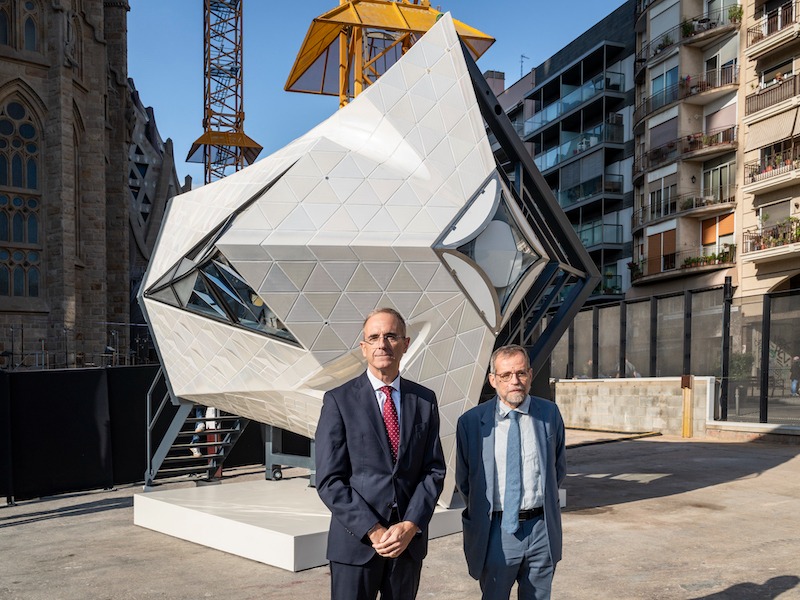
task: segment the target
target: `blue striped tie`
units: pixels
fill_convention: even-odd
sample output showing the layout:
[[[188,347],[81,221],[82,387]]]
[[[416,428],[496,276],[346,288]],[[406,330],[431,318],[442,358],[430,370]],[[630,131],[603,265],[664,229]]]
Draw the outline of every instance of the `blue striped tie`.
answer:
[[[519,412],[512,410],[508,415],[510,420],[507,441],[506,470],[506,477],[501,528],[509,534],[514,534],[519,526],[519,513],[521,502],[521,447],[519,421]]]

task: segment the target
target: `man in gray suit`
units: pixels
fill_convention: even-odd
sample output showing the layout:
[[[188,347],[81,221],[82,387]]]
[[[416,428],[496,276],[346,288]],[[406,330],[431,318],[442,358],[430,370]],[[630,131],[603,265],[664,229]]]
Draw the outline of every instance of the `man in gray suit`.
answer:
[[[466,504],[462,515],[464,548],[470,575],[481,582],[482,600],[508,600],[514,581],[518,582],[518,597],[523,600],[549,599],[554,570],[561,557],[562,540],[561,521],[558,489],[566,474],[565,429],[559,410],[553,402],[529,395],[532,375],[527,351],[522,346],[512,345],[499,348],[492,354],[489,381],[497,393],[495,398],[471,409],[460,417],[457,426],[456,484]]]

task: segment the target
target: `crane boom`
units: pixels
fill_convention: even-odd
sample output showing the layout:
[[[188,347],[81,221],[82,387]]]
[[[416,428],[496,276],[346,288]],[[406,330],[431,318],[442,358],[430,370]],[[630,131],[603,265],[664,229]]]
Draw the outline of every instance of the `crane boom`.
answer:
[[[204,97],[203,134],[192,146],[186,160],[190,162],[203,162],[205,183],[209,183],[254,162],[262,148],[244,133],[243,76],[243,0],[204,0]]]

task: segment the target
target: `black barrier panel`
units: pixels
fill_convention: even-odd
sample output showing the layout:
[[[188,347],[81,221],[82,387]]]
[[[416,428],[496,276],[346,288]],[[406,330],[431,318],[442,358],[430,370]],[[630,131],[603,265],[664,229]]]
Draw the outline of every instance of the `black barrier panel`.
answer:
[[[246,428],[230,451],[229,456],[225,459],[224,468],[252,465],[264,465],[264,444],[260,424],[256,422],[251,421]]]
[[[9,379],[7,373],[0,370],[0,496],[8,497],[13,496],[12,462],[11,447],[11,425]]]
[[[18,372],[9,373],[11,405],[13,482],[15,498],[22,499],[73,491],[112,487],[113,481],[109,413],[105,370],[101,369]]]
[[[142,481],[147,464],[146,449],[146,400],[148,391],[159,369],[158,365],[144,365],[140,366],[116,367],[106,369],[107,377],[113,463],[113,484],[122,484]],[[160,401],[166,392],[164,379],[160,378],[159,384],[154,390],[153,396]]]

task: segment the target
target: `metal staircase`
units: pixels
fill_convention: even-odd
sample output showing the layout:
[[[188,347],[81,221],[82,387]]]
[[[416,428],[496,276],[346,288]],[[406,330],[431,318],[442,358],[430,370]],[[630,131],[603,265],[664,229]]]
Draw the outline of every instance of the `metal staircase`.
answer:
[[[212,417],[202,417],[190,416],[196,404],[173,396],[166,385],[163,369],[159,369],[147,395],[147,465],[144,477],[146,490],[168,478],[194,476],[210,481],[219,478],[224,461],[250,421],[236,415],[222,413]],[[165,386],[166,390],[158,401],[155,390]],[[195,431],[201,422],[205,427],[204,431]],[[200,438],[196,442],[191,439],[196,435]],[[160,437],[160,442],[154,447],[155,442]]]

